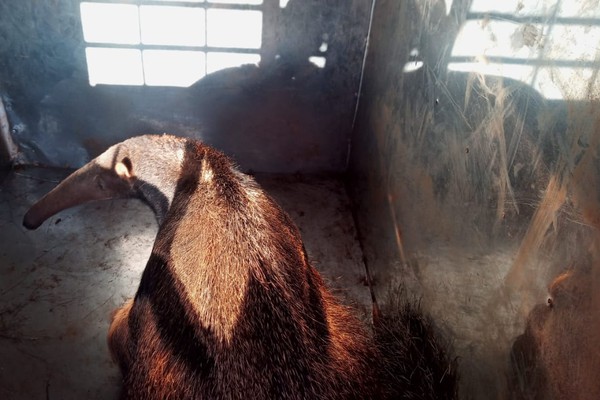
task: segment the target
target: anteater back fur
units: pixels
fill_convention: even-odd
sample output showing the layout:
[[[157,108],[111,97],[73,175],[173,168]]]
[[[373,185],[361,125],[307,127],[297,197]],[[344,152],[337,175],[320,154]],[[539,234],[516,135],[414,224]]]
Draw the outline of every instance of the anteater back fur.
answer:
[[[224,155],[197,142],[189,141],[186,149],[184,162],[172,205],[161,227],[134,301],[117,314],[109,336],[110,349],[121,366],[124,377],[124,398],[137,399],[198,398],[248,399],[265,398],[372,398],[378,389],[373,362],[375,355],[368,336],[357,319],[328,294],[318,273],[309,265],[298,230],[285,213],[248,177],[236,171]]]
[[[114,168],[105,168],[104,163],[122,160],[117,169],[130,181],[135,176],[131,191],[151,205],[159,217],[159,231],[135,298],[116,311],[108,335],[109,347],[123,374],[122,399],[321,399],[452,398],[453,394],[442,394],[439,387],[413,379],[415,368],[425,369],[433,380],[446,379],[445,384],[456,377],[448,373],[447,362],[440,349],[430,364],[428,349],[436,345],[428,325],[419,334],[426,338],[419,346],[408,348],[402,336],[408,327],[404,318],[395,329],[372,332],[330,294],[316,270],[309,264],[299,231],[287,215],[250,177],[240,173],[225,155],[197,141],[167,136],[147,136],[131,139],[110,149],[96,160],[103,168],[99,174],[113,174],[101,186],[120,193],[123,184],[114,183]],[[35,228],[47,214],[43,198],[25,217],[26,224]],[[418,358],[404,356],[408,350],[422,354]],[[61,193],[51,193],[49,202],[54,203]],[[176,161],[169,164],[168,156]]]

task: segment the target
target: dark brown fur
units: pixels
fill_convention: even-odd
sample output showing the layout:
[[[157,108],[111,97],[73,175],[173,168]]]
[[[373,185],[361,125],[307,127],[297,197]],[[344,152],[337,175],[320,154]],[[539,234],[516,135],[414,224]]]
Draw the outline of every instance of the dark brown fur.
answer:
[[[148,202],[158,214],[159,231],[135,298],[116,311],[108,335],[109,347],[123,374],[123,399],[267,399],[341,399],[402,398],[411,384],[410,377],[393,378],[395,364],[385,361],[398,356],[393,341],[385,343],[391,348],[379,347],[360,321],[330,294],[316,270],[309,264],[298,229],[289,218],[251,178],[238,172],[224,155],[196,141],[162,136],[143,140],[183,151],[181,165],[164,164],[162,173],[145,160],[152,159],[147,146],[125,146],[113,149],[113,163],[122,163],[106,172],[126,168],[131,191]],[[33,212],[26,215],[26,225],[35,226],[47,214],[42,199]],[[424,398],[439,398],[431,387],[420,387]],[[174,177],[177,170],[177,182],[171,197],[168,182]],[[402,375],[412,367],[402,364]],[[445,372],[443,365],[432,374]],[[152,182],[143,179],[151,176]]]
[[[512,347],[511,358],[512,373],[509,382],[513,399],[524,400],[595,400],[600,398],[600,382],[598,375],[600,368],[600,307],[598,263],[591,258],[584,257],[567,270],[556,277],[548,287],[551,302],[536,305],[528,316],[525,332],[516,339]]]

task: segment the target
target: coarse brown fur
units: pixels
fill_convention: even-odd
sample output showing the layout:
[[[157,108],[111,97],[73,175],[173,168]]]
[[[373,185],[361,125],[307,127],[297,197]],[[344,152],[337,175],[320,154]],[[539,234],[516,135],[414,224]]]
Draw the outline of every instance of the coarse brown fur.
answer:
[[[511,374],[508,379],[513,400],[594,400],[600,398],[600,381],[597,374],[600,369],[600,354],[598,350],[600,343],[600,297],[597,290],[600,280],[598,274],[598,263],[591,254],[576,260],[574,264],[558,275],[548,286],[549,299],[547,303],[537,304],[528,315],[525,330],[513,343],[511,355]]]
[[[123,374],[122,399],[342,399],[403,398],[411,384],[410,377],[393,378],[395,363],[385,361],[398,355],[393,342],[386,342],[391,348],[378,347],[369,331],[351,312],[330,294],[316,270],[309,264],[299,231],[284,211],[249,177],[237,171],[231,161],[221,153],[197,141],[164,135],[133,138],[113,147],[91,163],[95,166],[77,171],[31,209],[25,217],[25,226],[36,227],[50,215],[78,202],[61,200],[61,192],[73,193],[71,186],[90,180],[99,181],[92,199],[129,196],[141,197],[156,211],[160,227],[154,246],[134,299],[115,312],[108,336],[109,347]],[[439,357],[433,375],[446,373],[446,358]],[[431,387],[422,388],[424,398],[439,398]],[[127,189],[117,178],[127,181]],[[86,176],[76,176],[81,170]]]

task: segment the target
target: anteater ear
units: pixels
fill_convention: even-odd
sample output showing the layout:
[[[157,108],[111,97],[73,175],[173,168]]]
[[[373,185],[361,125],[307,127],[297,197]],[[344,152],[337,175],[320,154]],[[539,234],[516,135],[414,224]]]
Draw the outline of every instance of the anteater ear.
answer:
[[[118,176],[125,179],[132,178],[133,176],[133,172],[132,168],[133,168],[131,160],[127,157],[125,157],[119,162],[117,162],[114,168]]]

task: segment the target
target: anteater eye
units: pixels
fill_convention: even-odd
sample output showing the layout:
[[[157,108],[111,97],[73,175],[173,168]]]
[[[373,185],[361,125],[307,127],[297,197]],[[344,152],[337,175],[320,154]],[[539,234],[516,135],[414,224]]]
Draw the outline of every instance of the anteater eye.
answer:
[[[132,168],[132,163],[129,157],[124,157],[121,161],[123,164],[128,170],[131,174]]]

